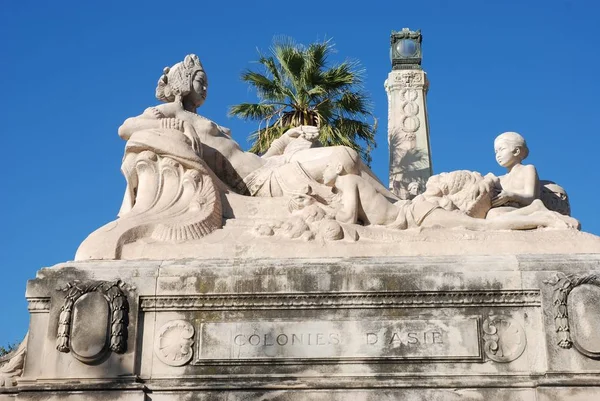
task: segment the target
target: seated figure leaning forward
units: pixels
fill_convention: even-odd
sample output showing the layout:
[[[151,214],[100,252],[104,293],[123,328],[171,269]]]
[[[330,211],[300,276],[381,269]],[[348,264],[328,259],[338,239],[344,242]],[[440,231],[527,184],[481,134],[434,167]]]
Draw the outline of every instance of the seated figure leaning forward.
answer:
[[[196,109],[206,101],[208,83],[206,74],[197,56],[188,54],[183,61],[165,69],[157,84],[156,95],[164,104],[148,108],[141,115],[127,119],[119,129],[119,136],[127,141],[122,166],[127,185],[118,219],[94,231],[79,247],[75,259],[120,259],[125,245],[144,239],[162,242],[180,242],[199,239],[223,227],[223,199],[236,199],[236,207],[244,207],[246,199],[240,195],[259,197],[280,197],[284,200],[271,202],[287,210],[275,211],[278,216],[287,214],[292,222],[290,233],[304,235],[308,224],[311,232],[326,233],[322,238],[339,239],[344,224],[358,224],[400,229],[417,227],[462,228],[477,230],[495,230],[502,229],[525,230],[539,227],[580,228],[577,220],[549,210],[538,200],[539,184],[535,167],[520,164],[527,152],[524,140],[515,134],[503,134],[496,141],[497,161],[509,170],[503,177],[483,176],[477,172],[458,171],[431,177],[425,192],[411,200],[401,201],[385,187],[363,163],[355,150],[344,146],[319,147],[317,127],[303,126],[289,129],[261,156],[246,152],[231,138],[229,130],[197,114]],[[273,231],[268,227],[263,232],[268,234]]]
[[[403,229],[419,227],[462,228],[474,230],[521,230],[542,227],[565,228],[577,228],[579,224],[577,220],[546,209],[541,203],[532,203],[528,208],[516,209],[511,213],[487,219],[472,217],[458,210],[448,210],[440,205],[437,199],[426,193],[411,200],[402,200],[392,203],[380,194],[367,182],[360,176],[349,173],[343,163],[337,162],[331,162],[326,168],[323,174],[324,183],[334,188],[338,195],[337,201],[332,204],[334,210],[329,212],[334,215],[336,220],[343,223],[370,225],[383,225],[390,228]],[[479,182],[479,187],[473,187],[477,196],[483,191]],[[429,186],[428,190],[432,191],[433,186]]]
[[[387,226],[400,229],[418,226],[463,227],[471,229],[529,229],[539,227],[575,227],[574,219],[560,218],[543,208],[531,207],[502,218],[478,219],[464,214],[451,212],[422,196],[410,201],[399,201],[374,175],[362,162],[356,151],[345,146],[317,147],[318,128],[307,126],[292,128],[272,144],[270,148],[262,157],[242,150],[231,137],[229,130],[197,114],[196,110],[206,99],[208,83],[206,74],[197,56],[188,54],[183,61],[165,69],[158,82],[156,96],[166,104],[148,108],[142,115],[127,119],[119,129],[119,135],[127,141],[123,170],[129,170],[137,154],[147,149],[161,156],[168,156],[190,169],[204,162],[224,184],[225,189],[244,195],[275,197],[307,196],[324,208],[335,209],[335,219],[344,223]],[[497,206],[520,201],[515,192],[510,194],[508,187],[517,187],[516,180],[501,179],[500,183],[506,187],[491,201]],[[135,202],[136,188],[131,188],[129,184],[121,213],[128,212]],[[527,170],[525,166],[513,162],[510,167],[520,169]],[[528,201],[521,195],[523,203]]]
[[[278,140],[274,142],[268,152],[262,156],[242,151],[239,145],[231,138],[229,130],[196,113],[196,109],[202,105],[206,99],[208,83],[206,74],[201,63],[196,55],[187,55],[183,61],[165,69],[158,82],[156,93],[157,99],[167,103],[146,109],[143,114],[127,119],[119,129],[119,136],[127,141],[123,170],[130,169],[136,154],[148,149],[160,156],[168,156],[193,169],[202,159],[229,190],[244,195],[274,197],[294,194],[309,185],[320,199],[326,201],[331,192],[321,184],[323,172],[329,160],[340,160],[347,166],[349,173],[358,175],[371,184],[379,194],[393,200],[398,198],[381,184],[371,171],[362,162],[357,152],[346,146],[316,147],[317,127],[299,127],[290,129]],[[135,188],[128,188],[129,195],[125,199],[121,213],[130,209],[135,201]]]

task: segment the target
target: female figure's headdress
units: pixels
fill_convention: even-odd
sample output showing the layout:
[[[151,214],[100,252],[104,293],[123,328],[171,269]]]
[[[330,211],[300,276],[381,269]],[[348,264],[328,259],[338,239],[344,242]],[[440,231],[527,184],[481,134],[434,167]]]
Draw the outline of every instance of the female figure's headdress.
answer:
[[[194,54],[190,54],[185,57],[183,61],[176,64],[171,67],[165,67],[162,75],[158,81],[156,92],[156,98],[164,102],[174,102],[176,95],[185,96],[192,90],[192,84],[195,74],[200,71],[204,71],[203,67],[198,57]]]

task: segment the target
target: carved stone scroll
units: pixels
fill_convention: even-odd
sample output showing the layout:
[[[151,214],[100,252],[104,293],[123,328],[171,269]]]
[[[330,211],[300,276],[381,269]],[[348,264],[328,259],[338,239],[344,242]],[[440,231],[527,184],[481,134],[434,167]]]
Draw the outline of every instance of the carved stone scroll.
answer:
[[[59,289],[67,294],[60,312],[56,347],[58,351],[67,353],[73,350],[73,355],[82,362],[89,363],[96,361],[104,355],[107,350],[106,344],[112,352],[123,354],[127,349],[127,332],[129,305],[124,290],[125,286],[122,281],[118,280],[113,282],[101,281],[82,283],[76,281],[69,283],[63,288]],[[93,344],[95,349],[91,354],[77,352],[77,348],[81,349],[85,348],[77,346],[83,342],[90,341],[92,336],[86,336],[85,321],[79,322],[80,329],[74,329],[73,324],[77,316],[81,319],[85,309],[81,301],[96,305],[103,299],[88,297],[87,301],[83,296],[95,292],[99,293],[108,305],[105,307],[91,308],[95,311],[105,311],[106,324],[110,327],[108,341],[104,340],[104,344]],[[102,322],[103,316],[92,316],[97,321]],[[74,340],[73,335],[86,337]]]
[[[195,329],[192,324],[184,320],[172,320],[163,325],[157,333],[154,346],[155,353],[159,360],[168,365],[173,366],[182,366],[188,363],[193,358],[193,349]]]
[[[83,242],[77,252],[75,260],[94,259],[119,259],[124,245],[143,238],[148,238],[162,242],[182,242],[201,238],[222,227],[222,214],[221,195],[215,183],[214,174],[203,163],[194,167],[186,166],[170,157],[161,156],[149,150],[138,153],[127,153],[121,168],[127,180],[127,188],[124,201],[118,219],[98,229]]]
[[[491,316],[484,320],[482,327],[484,335],[484,351],[488,358],[496,362],[505,363],[515,360],[522,354],[526,346],[526,338],[524,330],[520,324],[515,319],[505,316]]]

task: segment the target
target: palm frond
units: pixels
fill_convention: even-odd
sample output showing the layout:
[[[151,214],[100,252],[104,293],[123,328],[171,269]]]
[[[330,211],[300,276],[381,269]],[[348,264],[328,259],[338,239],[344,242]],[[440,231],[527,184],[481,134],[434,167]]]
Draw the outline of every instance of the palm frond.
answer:
[[[345,92],[339,98],[334,101],[334,107],[342,112],[347,115],[362,114],[369,114],[370,110],[369,111],[370,105],[368,99],[365,95],[359,92]]]
[[[241,79],[255,88],[260,97],[266,100],[280,101],[285,100],[285,94],[280,85],[262,74],[249,70],[242,73]]]
[[[278,65],[272,57],[266,57],[261,55],[258,62],[263,65],[268,73],[273,77],[273,81],[281,85],[283,84],[281,77],[281,73]]]
[[[361,89],[363,72],[357,62],[346,61],[333,65],[329,65],[329,56],[335,51],[330,41],[313,43],[306,47],[288,38],[277,38],[270,49],[270,55],[259,54],[258,62],[262,68],[261,72],[246,70],[242,75],[242,80],[249,83],[256,91],[260,100],[257,104],[243,103],[231,107],[229,114],[248,120],[260,121],[257,130],[250,135],[249,139],[252,143],[251,152],[262,153],[267,151],[272,141],[280,136],[290,127],[302,125],[311,125],[319,127],[321,143],[325,146],[347,146],[358,151],[366,162],[370,162],[370,150],[375,147],[374,137],[377,127],[376,121],[371,114],[371,107],[368,96]],[[373,123],[367,122],[373,118]]]
[[[231,106],[228,112],[229,116],[235,116],[239,117],[243,119],[258,120],[264,120],[272,118],[277,112],[277,107],[272,104],[262,104],[242,103],[237,105]]]
[[[269,148],[271,144],[274,140],[278,138],[286,131],[291,127],[287,125],[281,125],[277,122],[265,127],[261,128],[251,134],[248,139],[252,142],[252,147],[251,145],[250,151],[257,154],[262,154],[266,152]]]
[[[332,91],[340,91],[352,85],[361,83],[359,79],[353,74],[349,64],[345,63],[341,64],[333,67],[322,74],[322,80],[318,83],[327,90]]]
[[[329,41],[319,43],[314,43],[309,46],[304,53],[305,62],[301,77],[300,78],[303,85],[307,87],[310,87],[314,85],[318,85],[318,83],[322,69],[326,67],[327,58],[328,52],[331,50]]]

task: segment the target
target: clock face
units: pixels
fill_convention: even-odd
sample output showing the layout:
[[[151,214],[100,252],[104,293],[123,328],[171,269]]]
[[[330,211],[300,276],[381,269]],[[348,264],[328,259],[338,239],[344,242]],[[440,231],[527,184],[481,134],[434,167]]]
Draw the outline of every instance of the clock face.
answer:
[[[396,52],[402,57],[413,57],[417,55],[418,50],[418,46],[415,40],[409,39],[403,39],[395,44]]]

